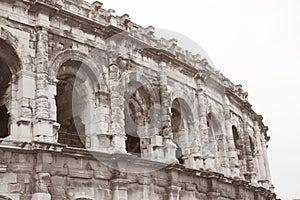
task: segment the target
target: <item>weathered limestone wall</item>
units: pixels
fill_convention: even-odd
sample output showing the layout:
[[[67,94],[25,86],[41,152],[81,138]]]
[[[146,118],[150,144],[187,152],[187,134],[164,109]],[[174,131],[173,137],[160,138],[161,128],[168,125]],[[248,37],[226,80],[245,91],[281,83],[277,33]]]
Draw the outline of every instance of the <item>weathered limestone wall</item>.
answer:
[[[71,150],[63,152],[58,148],[50,151],[45,149],[50,146],[36,143],[30,147],[26,146],[18,151],[13,151],[10,149],[2,149],[1,156],[2,161],[0,175],[2,183],[0,186],[1,195],[15,200],[24,199],[51,199],[68,199],[73,200],[81,198],[92,199],[126,199],[130,200],[141,199],[184,199],[188,200],[195,199],[206,199],[210,200],[223,199],[259,199],[261,200],[274,198],[274,194],[262,188],[255,188],[242,181],[236,181],[225,178],[223,175],[215,173],[196,170],[189,170],[177,165],[167,166],[157,171],[149,172],[143,174],[129,173],[120,173],[114,169],[108,166],[106,161],[115,157],[109,154],[96,153],[92,156],[89,152],[82,150]],[[125,155],[114,155],[120,158],[115,162],[124,162],[128,168],[138,166],[131,164],[140,159]],[[156,164],[150,161],[146,163],[140,162],[139,167],[146,167],[141,165]],[[96,159],[99,155],[103,162]],[[36,149],[33,151],[29,148]]]
[[[1,139],[0,148],[6,153],[0,154],[3,161],[0,193],[12,199],[76,199],[80,198],[93,199],[183,199],[274,199],[267,154],[267,127],[262,123],[263,117],[255,113],[247,99],[248,94],[239,85],[235,85],[207,63],[206,59],[181,49],[175,39],[167,40],[154,38],[154,27],[143,28],[131,21],[128,15],[116,16],[115,11],[101,9],[102,3],[96,2],[92,5],[83,1],[59,0],[15,1],[5,0],[0,3],[0,56],[1,63],[0,78],[5,68],[11,73],[9,84],[0,98],[1,106],[5,106],[10,117],[8,136]],[[102,165],[87,152],[95,152],[106,159],[118,155],[126,160],[134,159],[137,169],[144,167],[142,163],[154,165],[159,163],[172,164],[173,168],[163,168],[151,174],[139,174],[119,173]],[[75,117],[79,120],[83,134],[71,136],[78,140],[76,144],[68,141],[71,137],[64,129],[74,126],[73,122]],[[137,153],[129,150],[131,143],[138,144],[137,155],[141,160],[129,154]],[[62,95],[58,92],[62,85],[70,90]],[[125,112],[129,112],[135,126],[128,128],[130,120]],[[135,133],[135,138],[131,139],[128,130]],[[40,144],[44,149],[35,148]],[[80,146],[86,148],[75,151]],[[67,134],[62,140],[62,134]]]

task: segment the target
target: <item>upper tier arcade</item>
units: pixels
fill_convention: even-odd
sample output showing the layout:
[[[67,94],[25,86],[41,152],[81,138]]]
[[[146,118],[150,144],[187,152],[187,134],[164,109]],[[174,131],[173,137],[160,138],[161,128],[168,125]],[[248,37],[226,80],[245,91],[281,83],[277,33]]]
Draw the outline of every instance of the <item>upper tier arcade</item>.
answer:
[[[105,10],[100,2],[90,4],[81,0],[1,0],[0,6],[0,146],[2,163],[0,169],[5,181],[9,180],[9,187],[0,186],[0,200],[2,194],[12,199],[70,199],[135,199],[137,194],[143,199],[221,199],[254,199],[271,200],[275,199],[267,155],[268,127],[264,125],[262,116],[256,113],[247,99],[248,93],[244,91],[241,85],[236,85],[210,65],[209,61],[201,55],[194,55],[178,46],[176,39],[155,38],[155,28],[151,26],[145,28],[133,22],[127,14],[118,17],[113,9]],[[16,184],[28,189],[18,190]]]

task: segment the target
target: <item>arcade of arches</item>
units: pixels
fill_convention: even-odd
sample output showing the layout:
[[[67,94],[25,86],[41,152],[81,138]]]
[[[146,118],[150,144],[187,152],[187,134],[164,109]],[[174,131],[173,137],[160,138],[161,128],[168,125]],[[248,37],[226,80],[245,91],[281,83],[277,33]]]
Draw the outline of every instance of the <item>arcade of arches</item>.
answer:
[[[199,199],[215,200],[220,199],[248,199],[275,200],[267,155],[267,128],[263,122],[263,118],[253,110],[247,98],[248,94],[240,85],[236,85],[223,75],[215,70],[204,55],[194,55],[180,47],[176,39],[155,38],[155,28],[151,26],[145,28],[133,22],[127,13],[119,17],[113,9],[105,10],[98,1],[91,4],[84,0],[12,0],[0,0],[0,199],[20,199],[43,200],[59,199],[74,200],[111,199],[115,200],[152,199],[176,200]]]

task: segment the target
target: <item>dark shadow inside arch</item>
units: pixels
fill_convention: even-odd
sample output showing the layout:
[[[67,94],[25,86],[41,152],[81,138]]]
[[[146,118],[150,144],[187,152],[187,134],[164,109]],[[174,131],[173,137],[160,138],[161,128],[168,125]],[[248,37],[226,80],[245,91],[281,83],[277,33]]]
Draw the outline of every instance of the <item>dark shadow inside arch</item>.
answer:
[[[173,135],[173,142],[177,145],[176,156],[180,164],[184,164],[183,159],[183,147],[186,147],[186,144],[183,143],[188,143],[190,142],[185,140],[185,135],[187,131],[189,135],[189,129],[188,124],[192,117],[192,114],[190,109],[188,105],[184,100],[180,98],[176,98],[172,103],[171,110],[171,115],[172,113],[171,120],[171,128]],[[183,133],[183,138],[182,136]]]
[[[91,70],[86,65],[79,61],[72,60],[68,60],[60,67],[57,76],[58,81],[57,86],[56,104],[57,106],[57,120],[60,125],[60,128],[58,132],[58,143],[65,144],[71,147],[86,148],[86,125],[83,119],[84,114],[81,113],[86,112],[87,106],[86,100],[88,88],[87,89],[85,83],[88,79],[95,82],[97,79]]]
[[[137,133],[137,125],[138,125],[135,118],[136,113],[133,103],[129,103],[129,104],[128,108],[126,105],[125,110],[125,130],[127,139],[126,142],[126,151],[129,153],[136,154],[134,155],[140,156],[141,151],[140,142],[141,142],[139,137]]]
[[[11,102],[11,88],[12,74],[17,72],[20,68],[19,59],[13,48],[3,40],[1,38],[0,41],[0,138],[4,138],[10,135],[10,129],[9,131],[10,121],[10,112],[8,109],[9,105]]]
[[[126,142],[126,151],[135,155],[141,158],[142,149],[146,147],[146,142],[147,142],[145,138],[141,139],[138,133],[138,128],[143,129],[149,125],[151,120],[149,116],[150,115],[149,111],[151,106],[152,106],[151,95],[144,85],[136,81],[132,81],[128,83],[126,90],[125,97],[124,113],[125,117],[125,130],[127,139]]]
[[[241,142],[240,137],[238,133],[238,131],[236,127],[236,126],[233,125],[232,127],[232,131],[234,142],[235,147],[237,152],[238,159],[240,160],[242,159],[241,144],[240,144]]]
[[[8,136],[9,134],[9,123],[10,115],[8,114],[8,110],[7,110],[5,105],[2,105],[0,108],[0,138],[4,138]]]
[[[215,154],[215,151],[219,151],[218,138],[219,135],[221,130],[221,126],[219,121],[217,119],[215,114],[211,112],[209,114],[208,112],[207,119],[208,135],[209,145],[210,152],[213,154]]]

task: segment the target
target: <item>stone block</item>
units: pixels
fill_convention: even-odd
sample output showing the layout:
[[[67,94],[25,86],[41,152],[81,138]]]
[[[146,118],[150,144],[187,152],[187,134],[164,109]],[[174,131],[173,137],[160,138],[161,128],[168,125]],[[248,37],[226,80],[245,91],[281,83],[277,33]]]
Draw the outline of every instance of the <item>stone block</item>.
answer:
[[[47,193],[36,193],[32,195],[32,200],[51,200],[51,195]]]
[[[66,178],[63,176],[52,176],[51,179],[51,184],[54,186],[58,186],[65,185],[66,181]]]
[[[151,137],[151,145],[156,146],[162,146],[163,142],[163,140],[162,136],[156,135],[155,135]]]
[[[52,124],[45,122],[36,122],[33,126],[33,132],[34,136],[37,136],[36,139],[36,140],[40,141],[38,140],[43,140],[43,138],[42,137],[38,137],[40,136],[53,137],[53,129]]]
[[[32,182],[31,175],[29,174],[23,174],[19,173],[17,176],[17,181],[18,183],[22,183],[27,184]]]
[[[69,177],[76,178],[91,179],[93,176],[93,171],[89,171],[80,169],[69,169]]]
[[[11,163],[13,164],[9,164],[8,166],[11,171],[16,172],[32,173],[33,171],[33,163]]]
[[[0,183],[8,183],[6,184],[11,183],[17,183],[17,174],[15,173],[8,173],[4,174],[1,174],[0,177]]]
[[[110,180],[111,178],[111,174],[104,171],[99,170],[101,171],[96,170],[98,171],[94,171],[94,175],[95,179]]]
[[[68,174],[68,168],[60,167],[52,167],[51,170],[51,174],[54,175],[63,176],[67,176]]]
[[[8,193],[9,189],[8,190],[9,187],[7,183],[4,183],[0,182],[0,189],[1,193]]]
[[[52,183],[52,186],[49,186],[49,191],[52,196],[52,200],[54,195],[57,197],[61,197],[59,198],[58,199],[62,200],[60,199],[65,199],[63,198],[65,195],[65,191],[64,187],[60,184],[56,185],[58,184]]]
[[[23,185],[19,183],[11,183],[10,185],[9,183],[8,189],[9,193],[23,193],[25,189],[24,185]]]
[[[38,162],[47,163],[52,163],[53,162],[53,158],[51,153],[42,153],[38,155]]]
[[[35,169],[36,167],[36,172],[50,172],[52,167],[49,163],[37,163]]]

